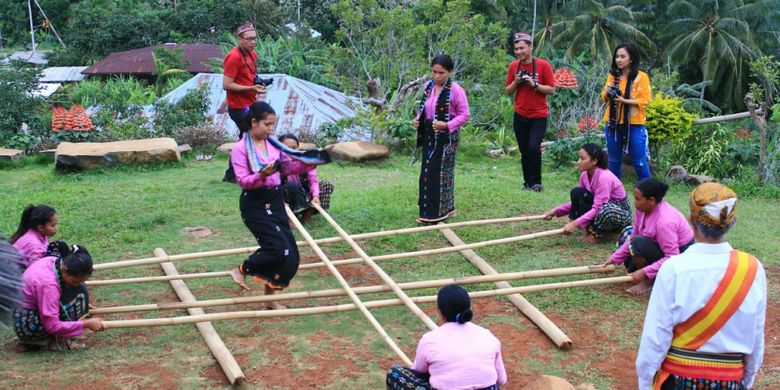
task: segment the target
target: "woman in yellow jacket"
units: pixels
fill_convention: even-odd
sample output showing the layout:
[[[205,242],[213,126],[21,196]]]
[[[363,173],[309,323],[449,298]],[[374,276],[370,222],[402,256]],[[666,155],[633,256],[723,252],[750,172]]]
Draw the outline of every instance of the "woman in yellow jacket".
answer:
[[[611,68],[601,98],[607,105],[607,109],[604,114],[604,119],[608,122],[605,129],[609,163],[609,170],[620,179],[624,149],[628,151],[639,181],[650,176],[648,161],[649,155],[647,130],[645,126],[645,110],[651,100],[651,92],[649,78],[645,72],[639,70],[640,57],[639,52],[635,45],[631,43],[622,43],[615,48]]]

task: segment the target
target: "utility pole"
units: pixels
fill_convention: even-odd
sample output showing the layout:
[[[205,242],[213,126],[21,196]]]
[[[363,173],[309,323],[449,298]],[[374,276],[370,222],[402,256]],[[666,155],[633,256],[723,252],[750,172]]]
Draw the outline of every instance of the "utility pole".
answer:
[[[36,48],[35,45],[35,41],[34,30],[32,12],[31,2],[32,1],[28,0],[28,9],[30,25],[30,31],[32,46],[32,50],[34,53]]]
[[[66,48],[66,46],[57,32],[53,24],[46,14],[45,13],[40,5],[37,0],[34,0],[35,3],[37,7],[47,21],[49,26],[63,48]],[[29,5],[29,0],[28,3]]]

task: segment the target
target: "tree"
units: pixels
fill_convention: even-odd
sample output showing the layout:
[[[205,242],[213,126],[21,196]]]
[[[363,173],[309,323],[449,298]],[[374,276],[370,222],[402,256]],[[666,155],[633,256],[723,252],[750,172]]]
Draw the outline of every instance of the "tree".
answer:
[[[572,15],[566,20],[554,23],[551,29],[555,34],[552,39],[554,45],[567,47],[567,56],[574,57],[578,53],[584,51],[588,52],[591,58],[611,58],[614,48],[621,42],[630,41],[635,43],[643,53],[644,57],[648,57],[655,52],[655,46],[645,34],[635,27],[637,18],[642,14],[638,11],[633,11],[630,7],[622,5],[623,1],[614,1],[580,0],[571,2],[567,8]],[[576,10],[580,14],[575,14]]]
[[[671,42],[667,49],[667,53],[676,64],[696,63],[701,81],[718,81],[710,86],[711,100],[724,102],[731,107],[741,106],[746,89],[745,82],[748,62],[759,55],[760,51],[755,41],[751,26],[768,13],[763,0],[748,3],[738,0],[704,0],[693,3],[686,0],[675,0],[668,6],[667,15],[672,19],[662,32]],[[707,84],[703,82],[700,86],[700,96],[704,97]]]

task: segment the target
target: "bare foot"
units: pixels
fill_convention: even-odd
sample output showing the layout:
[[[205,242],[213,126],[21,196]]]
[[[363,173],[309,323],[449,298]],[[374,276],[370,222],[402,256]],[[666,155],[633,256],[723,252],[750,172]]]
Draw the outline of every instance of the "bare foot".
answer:
[[[649,280],[646,279],[641,282],[637,284],[626,290],[629,293],[633,295],[641,295],[647,293],[652,290],[652,285]]]
[[[579,237],[578,240],[590,244],[597,244],[598,242],[598,238],[594,235],[590,234],[586,234],[586,235]]]
[[[287,307],[276,302],[270,301],[272,302],[268,302],[266,306],[269,310],[280,310],[287,309]]]
[[[230,272],[230,274],[233,279],[239,286],[245,290],[250,291],[252,291],[251,290],[246,283],[244,275],[242,274],[238,268],[236,268]]]

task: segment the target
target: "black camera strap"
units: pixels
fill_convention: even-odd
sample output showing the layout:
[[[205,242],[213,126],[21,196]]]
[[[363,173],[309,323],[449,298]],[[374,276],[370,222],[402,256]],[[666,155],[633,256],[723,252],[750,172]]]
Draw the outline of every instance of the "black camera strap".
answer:
[[[256,63],[254,69],[250,66],[248,61],[247,60],[247,56],[243,49],[240,46],[239,49],[246,66],[252,71],[253,75],[256,75],[257,73],[257,68]],[[251,57],[251,52],[250,54],[250,59]]]

